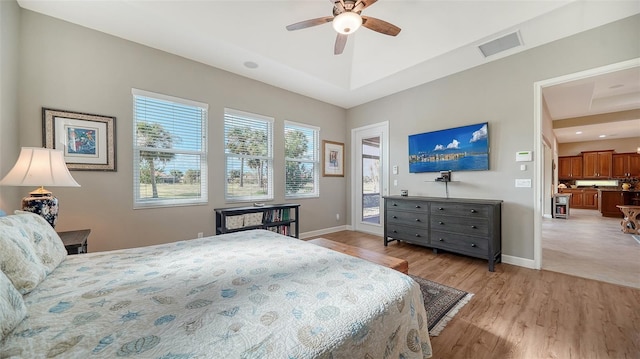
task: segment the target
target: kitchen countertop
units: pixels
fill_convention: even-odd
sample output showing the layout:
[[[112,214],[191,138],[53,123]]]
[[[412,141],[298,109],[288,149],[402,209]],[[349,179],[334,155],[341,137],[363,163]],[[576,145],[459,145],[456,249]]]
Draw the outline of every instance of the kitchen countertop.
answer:
[[[636,189],[623,190],[623,189],[618,188],[612,189],[614,188],[596,188],[597,190],[602,191],[607,191],[624,192],[636,192],[636,193],[640,192],[640,190]]]

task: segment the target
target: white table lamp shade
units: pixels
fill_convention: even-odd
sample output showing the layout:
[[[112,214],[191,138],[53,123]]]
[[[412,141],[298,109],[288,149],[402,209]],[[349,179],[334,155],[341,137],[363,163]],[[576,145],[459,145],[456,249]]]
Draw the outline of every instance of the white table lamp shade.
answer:
[[[13,186],[38,186],[39,188],[31,192],[29,196],[22,199],[22,209],[43,216],[54,228],[57,221],[58,215],[58,199],[54,197],[50,191],[44,189],[44,186],[55,187],[81,187],[71,175],[65,163],[63,151],[52,149],[23,147],[16,163],[6,176],[0,181],[0,185]]]
[[[0,185],[24,186],[75,187],[81,187],[71,175],[64,160],[63,151],[43,148],[39,148],[23,147],[15,165],[4,178],[0,181]]]

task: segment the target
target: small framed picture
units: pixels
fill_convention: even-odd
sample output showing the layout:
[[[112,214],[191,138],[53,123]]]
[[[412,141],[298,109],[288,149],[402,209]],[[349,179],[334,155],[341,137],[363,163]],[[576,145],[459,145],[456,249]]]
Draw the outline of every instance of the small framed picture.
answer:
[[[344,177],[344,143],[323,140],[323,163],[322,170],[323,176],[328,177]]]
[[[66,164],[69,170],[116,171],[115,156],[116,152],[115,141],[115,117],[58,110],[43,108],[43,142],[45,147],[63,150]]]

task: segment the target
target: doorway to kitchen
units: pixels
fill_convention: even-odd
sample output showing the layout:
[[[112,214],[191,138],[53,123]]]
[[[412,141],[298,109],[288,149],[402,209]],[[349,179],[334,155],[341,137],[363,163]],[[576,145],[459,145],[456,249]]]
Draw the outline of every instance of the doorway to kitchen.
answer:
[[[534,99],[535,103],[535,153],[538,153],[535,163],[536,178],[535,191],[534,248],[534,268],[554,271],[607,282],[640,288],[640,264],[637,260],[640,256],[640,246],[631,235],[622,233],[620,226],[620,219],[603,217],[597,209],[571,209],[567,219],[554,218],[550,210],[551,197],[558,184],[558,141],[555,135],[549,135],[549,129],[545,130],[542,124],[547,121],[546,127],[552,127],[550,117],[545,106],[545,89],[553,86],[613,73],[624,70],[640,67],[640,58],[564,76],[535,83]]]

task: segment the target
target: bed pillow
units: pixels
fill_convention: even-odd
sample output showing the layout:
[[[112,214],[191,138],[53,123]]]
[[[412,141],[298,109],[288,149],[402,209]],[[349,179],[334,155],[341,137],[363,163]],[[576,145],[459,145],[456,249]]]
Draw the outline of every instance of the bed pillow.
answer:
[[[26,307],[22,296],[16,289],[11,282],[1,270],[0,273],[0,341],[9,333],[26,317],[27,313]]]
[[[57,233],[51,225],[41,216],[30,212],[22,211],[13,212],[18,215],[18,219],[22,221],[25,227],[36,254],[40,259],[42,263],[46,268],[47,275],[51,273],[60,263],[66,259],[67,252],[62,241]]]
[[[46,277],[47,273],[46,268],[36,253],[31,241],[25,224],[20,217],[22,216],[13,215],[0,218],[0,269],[9,279],[21,294],[26,294],[30,292]]]

